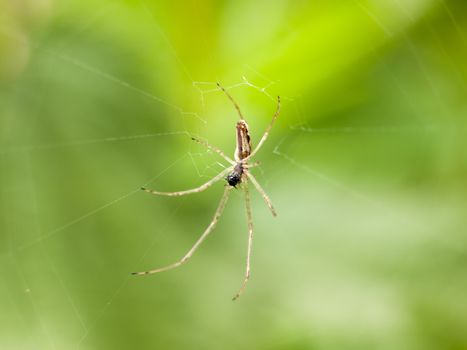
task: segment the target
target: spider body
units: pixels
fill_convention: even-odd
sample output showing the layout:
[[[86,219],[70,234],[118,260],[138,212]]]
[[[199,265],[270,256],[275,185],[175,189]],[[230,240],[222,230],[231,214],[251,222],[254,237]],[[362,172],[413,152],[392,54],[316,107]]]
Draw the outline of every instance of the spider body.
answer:
[[[236,150],[234,155],[236,163],[231,173],[227,175],[226,179],[229,185],[236,188],[236,184],[237,185],[242,182],[242,178],[248,165],[248,158],[251,154],[251,138],[250,138],[248,125],[245,120],[242,119],[236,123]]]
[[[235,155],[235,159],[237,162],[241,162],[249,157],[251,153],[251,138],[250,138],[248,125],[245,120],[241,119],[241,120],[237,122],[236,128],[237,132],[237,145]]]
[[[244,170],[243,165],[240,161],[234,168],[232,172],[227,175],[226,179],[229,185],[233,187],[235,187],[240,183],[242,182],[242,177],[244,173]]]
[[[248,125],[243,116],[238,105],[228,92],[218,84],[219,89],[223,91],[233,104],[240,118],[236,125],[236,148],[234,156],[235,161],[226,156],[224,152],[202,140],[195,138],[191,138],[195,141],[201,144],[210,150],[215,152],[225,159],[231,165],[219,174],[204,184],[196,188],[188,190],[175,192],[160,192],[142,188],[146,192],[157,195],[172,196],[181,196],[200,192],[205,190],[221,179],[225,179],[227,182],[224,191],[213,218],[210,223],[201,236],[187,253],[178,261],[172,264],[159,268],[153,269],[148,271],[134,272],[133,275],[147,275],[169,270],[180,266],[190,259],[193,254],[200,245],[213,230],[223,211],[227,202],[229,195],[231,189],[242,183],[241,189],[244,191],[248,230],[248,245],[246,263],[246,270],[242,284],[239,290],[232,300],[236,300],[243,292],[250,277],[250,260],[253,237],[253,224],[251,210],[249,188],[248,184],[251,182],[262,197],[269,208],[274,217],[277,215],[275,210],[268,196],[257,181],[254,176],[250,173],[249,169],[257,165],[257,163],[249,164],[249,159],[253,157],[260,148],[267,138],[272,127],[280,112],[280,97],[277,98],[277,106],[276,111],[272,119],[255,149],[252,149]]]

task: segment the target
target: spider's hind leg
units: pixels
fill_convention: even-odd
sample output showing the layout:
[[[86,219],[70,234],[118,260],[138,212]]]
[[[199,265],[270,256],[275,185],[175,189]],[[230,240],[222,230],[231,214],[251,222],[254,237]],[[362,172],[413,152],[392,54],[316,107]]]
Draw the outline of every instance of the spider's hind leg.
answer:
[[[224,93],[229,99],[232,103],[237,111],[240,118],[240,120],[244,120],[244,118],[242,114],[239,106],[233,98],[227,91],[224,87],[219,84],[221,83],[217,83],[217,85]]]
[[[232,159],[227,156],[226,156],[224,152],[218,148],[209,144],[209,143],[205,141],[192,136],[191,139],[196,142],[202,145],[208,149],[218,154],[222,157],[228,162],[232,165],[234,165],[236,164]]]

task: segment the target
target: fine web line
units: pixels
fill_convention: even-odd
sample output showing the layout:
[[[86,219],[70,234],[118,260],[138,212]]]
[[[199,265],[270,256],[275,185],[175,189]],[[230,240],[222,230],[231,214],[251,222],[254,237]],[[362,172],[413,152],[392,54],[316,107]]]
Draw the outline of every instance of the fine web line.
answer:
[[[138,140],[166,136],[176,136],[181,135],[192,136],[186,131],[175,131],[171,132],[165,132],[135,135],[119,136],[108,137],[87,139],[81,139],[73,141],[61,143],[35,144],[16,147],[0,151],[0,155],[21,152],[39,151],[44,150],[57,149],[76,146],[81,146],[101,143],[105,143],[127,141]]]
[[[267,81],[266,85],[263,86],[259,86],[250,82],[248,78],[244,75],[241,82],[230,85],[222,86],[227,91],[241,87],[249,87],[253,89],[258,91],[263,94],[269,99],[274,102],[276,101],[276,97],[273,96],[266,90],[278,82],[273,81],[266,78],[261,74],[255,70],[248,66],[247,68],[257,75],[263,80]],[[201,102],[204,109],[205,106],[205,95],[207,94],[219,92],[218,82],[193,81],[193,86],[197,89],[201,96]],[[290,99],[286,97],[284,99]]]
[[[40,311],[36,302],[34,298],[34,292],[30,286],[28,282],[24,272],[18,259],[18,257],[13,247],[12,230],[7,228],[8,241],[10,254],[4,255],[12,261],[22,286],[21,290],[22,289],[27,297],[27,300],[31,307],[34,317],[38,320],[40,332],[43,333],[46,340],[50,345],[53,350],[58,349],[55,341],[49,326],[47,325],[43,315]],[[33,202],[33,209],[35,214],[37,215],[37,204]],[[30,176],[30,181],[32,185],[32,180]],[[45,255],[42,249],[41,253]]]
[[[54,275],[59,282],[61,288],[63,292],[66,296],[67,300],[71,307],[84,331],[88,331],[86,326],[82,315],[79,311],[72,295],[64,280],[60,275],[56,265],[50,255],[47,251],[43,244],[40,244],[41,253],[46,259],[52,270]],[[30,194],[31,192],[32,198],[31,205],[33,209],[33,218],[34,226],[36,226],[36,231],[39,236],[41,231],[40,225],[41,226],[39,219],[39,213],[37,199],[36,183],[33,177],[30,175],[34,173],[32,170],[32,164],[30,154],[28,154],[26,158],[27,158],[27,164],[30,171],[28,176],[31,189]]]
[[[156,29],[158,33],[163,39],[166,45],[169,49],[171,54],[175,59],[180,66],[181,66],[184,73],[192,82],[193,78],[189,71],[187,67],[182,61],[167,36],[162,29],[158,23],[156,18],[152,11],[149,8],[146,0],[140,0],[140,4],[147,14],[151,19],[153,25]]]
[[[438,107],[444,112],[448,110],[447,106],[442,97],[435,81],[429,72],[409,35],[406,31],[402,31],[399,35],[405,42],[409,48],[413,58],[415,61],[419,71],[425,79],[431,90],[434,98],[438,101]],[[371,11],[358,0],[353,0],[356,5],[367,15],[390,37],[394,35],[387,27],[384,23],[384,20]],[[460,39],[466,43],[466,39],[465,34],[462,30],[452,12],[449,8],[445,0],[441,0],[440,2],[457,32]],[[411,15],[407,8],[403,6],[401,2],[396,1],[400,11],[410,22],[414,22],[415,18]],[[441,49],[447,54],[444,43],[440,41]],[[437,33],[436,31],[430,23],[430,27],[433,32]],[[423,13],[419,13],[419,15],[423,15]]]
[[[386,35],[390,38],[394,36],[394,34],[384,23],[377,15],[366,6],[361,3],[360,1],[356,0],[354,0],[354,3],[358,5],[363,12],[370,18],[374,21],[374,23],[378,25]]]
[[[15,38],[20,43],[26,46],[30,45],[33,48],[50,56],[68,63],[104,79],[117,85],[132,91],[142,96],[155,101],[163,105],[170,107],[179,113],[179,115],[183,117],[188,116],[194,117],[204,123],[207,123],[204,119],[200,117],[198,113],[186,111],[181,107],[165,100],[143,89],[133,85],[101,69],[95,67],[85,62],[50,48],[47,48],[38,43],[27,43],[24,38],[12,32],[6,28],[0,28],[1,33]]]
[[[136,278],[128,273],[125,277],[123,281],[111,295],[110,297],[100,310],[98,312],[96,317],[91,321],[89,326],[86,329],[83,335],[79,340],[77,344],[77,349],[80,349],[82,344],[90,334],[91,330],[95,328],[99,322],[104,316],[106,312],[112,303],[115,299],[121,292],[127,284],[130,279]],[[154,247],[159,238],[156,236],[149,245],[138,260],[137,264],[139,265],[147,257],[150,252]],[[172,219],[183,205],[183,201],[181,201],[179,205],[168,215],[168,219],[165,225],[161,230],[162,234],[166,231],[167,226],[168,226]]]
[[[316,170],[310,167],[299,162],[290,156],[284,153],[280,150],[281,144],[285,142],[285,138],[274,148],[273,153],[281,157],[286,160],[291,164],[296,167],[330,184],[334,187],[338,188],[351,195],[355,197],[370,203],[375,204],[379,206],[384,206],[384,204],[376,200],[361,192],[356,190],[349,186],[344,184],[339,181]]]
[[[109,207],[114,205],[119,202],[133,195],[138,192],[141,192],[141,185],[139,187],[128,192],[122,195],[115,199],[108,202],[103,205],[80,216],[73,220],[68,222],[61,226],[46,232],[35,239],[17,248],[19,250],[23,250],[34,246],[39,243],[52,237],[56,235],[70,227],[92,216]],[[187,157],[187,154],[186,154],[176,160],[162,171],[142,184],[144,187],[158,178],[178,163]]]
[[[199,116],[198,113],[185,111],[182,107],[180,107],[157,96],[147,91],[137,87],[100,69],[94,67],[79,60],[77,60],[67,55],[55,52],[51,50],[42,49],[43,51],[63,60],[103,78],[123,87],[133,91],[144,97],[154,100],[162,104],[172,108],[178,112],[182,116],[190,116],[195,117],[204,123],[207,122]]]
[[[312,127],[307,124],[299,124],[290,126],[290,130],[296,130],[301,131],[307,133],[324,133],[322,134],[331,133],[329,134],[338,133],[405,133],[432,132],[441,129],[446,128],[443,126],[432,125],[414,126],[385,126],[363,127],[355,127],[351,126],[347,127],[338,127],[334,128],[324,127]]]
[[[58,349],[54,339],[51,334],[52,332],[46,324],[44,318],[38,308],[34,299],[33,294],[29,285],[16,255],[12,255],[11,258],[14,263],[16,267],[16,271],[18,275],[22,285],[24,286],[24,290],[27,296],[27,299],[30,304],[33,311],[34,316],[38,319],[40,331],[44,333],[45,337],[52,347],[53,350]]]

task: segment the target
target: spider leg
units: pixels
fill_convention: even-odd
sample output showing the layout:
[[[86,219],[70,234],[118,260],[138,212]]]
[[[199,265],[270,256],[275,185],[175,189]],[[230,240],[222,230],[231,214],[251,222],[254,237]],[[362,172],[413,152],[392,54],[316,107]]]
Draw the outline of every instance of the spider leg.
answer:
[[[196,250],[206,238],[213,230],[219,219],[224,209],[228,199],[229,191],[233,188],[227,185],[226,184],[223,195],[216,210],[215,214],[212,220],[201,236],[187,253],[178,261],[174,263],[160,268],[154,269],[147,271],[137,272],[133,272],[132,275],[145,275],[152,274],[173,269],[178,267],[185,263],[193,254]]]
[[[226,156],[224,152],[216,147],[211,145],[207,142],[194,137],[191,137],[193,141],[194,141],[204,146],[210,150],[215,152],[225,159],[228,162],[233,165],[237,164],[231,159],[227,156]]]
[[[245,182],[244,190],[245,198],[246,212],[247,216],[248,232],[248,244],[246,264],[246,270],[243,282],[239,290],[232,300],[238,299],[244,291],[247,283],[250,277],[250,262],[252,245],[253,237],[253,224],[252,217],[250,200],[250,196],[247,182]]]
[[[174,196],[181,196],[200,192],[204,191],[218,181],[222,179],[231,171],[232,171],[233,167],[229,167],[210,180],[204,184],[196,188],[188,190],[175,192],[161,192],[148,189],[144,187],[140,188],[144,191],[155,195]]]
[[[247,177],[249,178],[255,187],[258,192],[260,193],[263,198],[265,202],[269,208],[273,216],[277,216],[277,214],[275,210],[269,197],[264,190],[260,185],[256,179],[251,173],[247,172],[246,173]]]
[[[258,151],[266,140],[269,135],[271,129],[280,113],[280,96],[278,96],[277,99],[277,105],[275,113],[271,121],[267,127],[261,139],[254,150],[252,152],[247,158],[248,159],[254,156]]]
[[[231,95],[226,91],[224,87],[219,84],[221,83],[217,83],[217,85],[225,94],[230,100],[233,104],[238,113],[241,120],[245,120],[244,119],[239,106],[235,101]]]
[[[242,166],[246,169],[250,169],[254,167],[260,166],[261,164],[261,162],[260,161],[256,161],[253,163],[247,163]]]

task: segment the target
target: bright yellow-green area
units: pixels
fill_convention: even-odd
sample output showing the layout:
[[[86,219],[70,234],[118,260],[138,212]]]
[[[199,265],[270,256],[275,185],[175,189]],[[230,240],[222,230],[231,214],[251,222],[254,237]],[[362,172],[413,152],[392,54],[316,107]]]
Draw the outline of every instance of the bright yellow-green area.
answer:
[[[102,0],[0,0],[0,350],[120,349],[389,350],[467,350],[467,2],[460,0],[200,1]],[[141,185],[160,191],[184,190],[203,184],[228,165],[221,157],[190,140],[193,134],[234,155],[237,113],[215,82],[223,84],[238,103],[249,124],[253,145],[257,144],[275,109],[276,95],[282,98],[281,115],[256,159],[262,163],[252,171],[273,201],[279,216],[273,219],[259,194],[251,187],[254,234],[251,281],[241,299],[231,302],[244,276],[247,241],[247,227],[242,188],[233,191],[217,227],[186,265],[176,270],[138,278],[129,273],[171,264],[185,254],[211,221],[226,181],[221,181],[201,194],[173,198],[154,196],[140,191]]]

